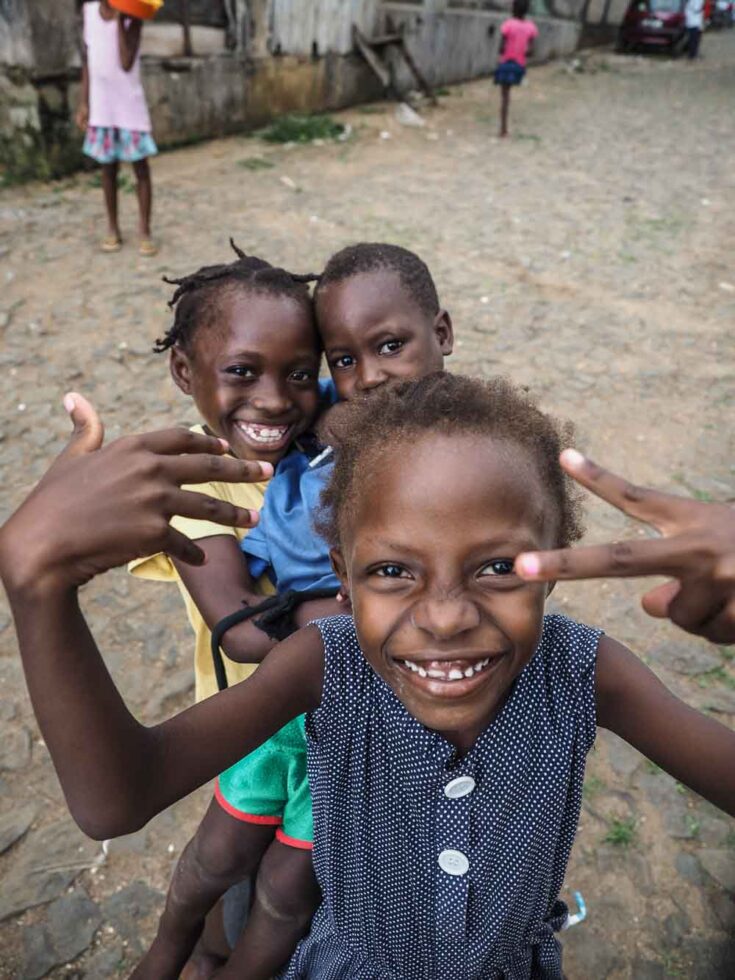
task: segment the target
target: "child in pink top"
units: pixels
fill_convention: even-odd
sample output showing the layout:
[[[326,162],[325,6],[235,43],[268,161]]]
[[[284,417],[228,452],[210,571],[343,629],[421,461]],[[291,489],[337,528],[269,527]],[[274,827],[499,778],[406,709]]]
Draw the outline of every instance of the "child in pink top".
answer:
[[[501,86],[501,118],[500,137],[505,138],[508,134],[508,116],[511,87],[520,83],[524,76],[527,56],[532,53],[533,43],[538,34],[538,29],[534,23],[526,18],[529,6],[528,0],[513,0],[512,16],[501,25],[501,40],[498,65],[494,74],[495,84]]]
[[[83,152],[101,164],[103,189],[108,221],[108,233],[101,243],[102,252],[116,252],[122,244],[117,215],[117,184],[119,161],[132,162],[136,178],[139,213],[140,255],[153,256],[157,249],[151,238],[150,224],[152,189],[148,157],[158,152],[151,134],[151,123],[140,75],[139,52],[142,22],[117,12],[107,0],[83,3],[84,49],[82,92],[76,123],[86,132]]]

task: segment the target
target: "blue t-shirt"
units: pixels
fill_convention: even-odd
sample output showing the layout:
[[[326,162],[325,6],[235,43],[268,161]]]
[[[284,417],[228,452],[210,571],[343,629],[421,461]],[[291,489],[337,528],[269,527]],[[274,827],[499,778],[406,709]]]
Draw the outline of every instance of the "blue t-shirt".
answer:
[[[319,505],[320,495],[331,474],[333,463],[329,449],[312,456],[300,450],[294,450],[280,461],[266,491],[258,525],[248,532],[241,544],[253,581],[266,572],[280,594],[288,590],[339,589],[339,583],[332,569],[327,542],[315,531],[312,522]],[[320,390],[323,401],[327,406],[337,399],[332,382],[320,381]]]

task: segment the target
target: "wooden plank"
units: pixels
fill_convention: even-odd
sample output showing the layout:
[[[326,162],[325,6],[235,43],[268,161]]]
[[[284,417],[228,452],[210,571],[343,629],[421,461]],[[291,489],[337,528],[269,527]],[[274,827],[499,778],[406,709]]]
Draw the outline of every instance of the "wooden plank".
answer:
[[[380,81],[386,91],[391,88],[391,75],[389,70],[379,57],[375,51],[371,48],[369,40],[362,33],[356,24],[352,24],[352,30],[353,40],[356,47]]]
[[[190,0],[182,0],[181,9],[181,20],[183,32],[183,41],[184,55],[190,58],[193,54],[191,35]]]
[[[432,105],[437,105],[437,99],[432,89],[413,58],[406,44],[404,34],[402,30],[400,37],[400,41],[399,48],[407,64],[417,81],[421,89],[430,101]]]

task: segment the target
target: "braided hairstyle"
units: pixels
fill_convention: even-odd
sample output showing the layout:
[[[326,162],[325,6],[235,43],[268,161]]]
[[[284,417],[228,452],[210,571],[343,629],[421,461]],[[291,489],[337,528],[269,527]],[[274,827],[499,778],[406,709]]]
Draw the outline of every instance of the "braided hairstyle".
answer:
[[[436,287],[427,265],[414,253],[400,246],[384,243],[373,243],[361,242],[346,247],[334,254],[328,261],[319,279],[315,292],[315,300],[321,291],[332,283],[337,283],[356,275],[378,271],[393,272],[398,276],[402,285],[422,312],[432,318],[441,310]]]
[[[220,312],[223,302],[233,291],[240,289],[250,292],[263,293],[290,298],[312,309],[307,284],[318,279],[314,274],[298,275],[273,266],[261,258],[246,255],[230,237],[230,244],[237,256],[236,260],[230,263],[202,267],[189,275],[178,278],[163,277],[164,282],[177,287],[168,305],[175,310],[173,323],[162,338],[157,338],[153,351],[160,354],[175,345],[189,351],[195,333],[202,324],[212,324]]]

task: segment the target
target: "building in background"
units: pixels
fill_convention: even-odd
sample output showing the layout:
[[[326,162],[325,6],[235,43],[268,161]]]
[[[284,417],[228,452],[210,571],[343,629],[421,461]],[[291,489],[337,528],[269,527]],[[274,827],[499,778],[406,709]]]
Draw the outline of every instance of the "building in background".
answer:
[[[418,67],[432,85],[442,85],[490,74],[496,61],[497,25],[506,17],[511,1],[491,0],[167,0],[155,21],[146,23],[142,53],[145,85],[158,145],[168,146],[245,130],[283,112],[329,110],[380,97],[383,88],[353,45],[352,24],[368,37],[401,29]],[[80,140],[72,125],[80,75],[77,0],[0,0],[0,167],[13,176],[57,176],[80,166]],[[535,59],[542,60],[571,53],[585,36],[607,36],[624,14],[625,0],[532,0],[532,14],[540,30]]]

